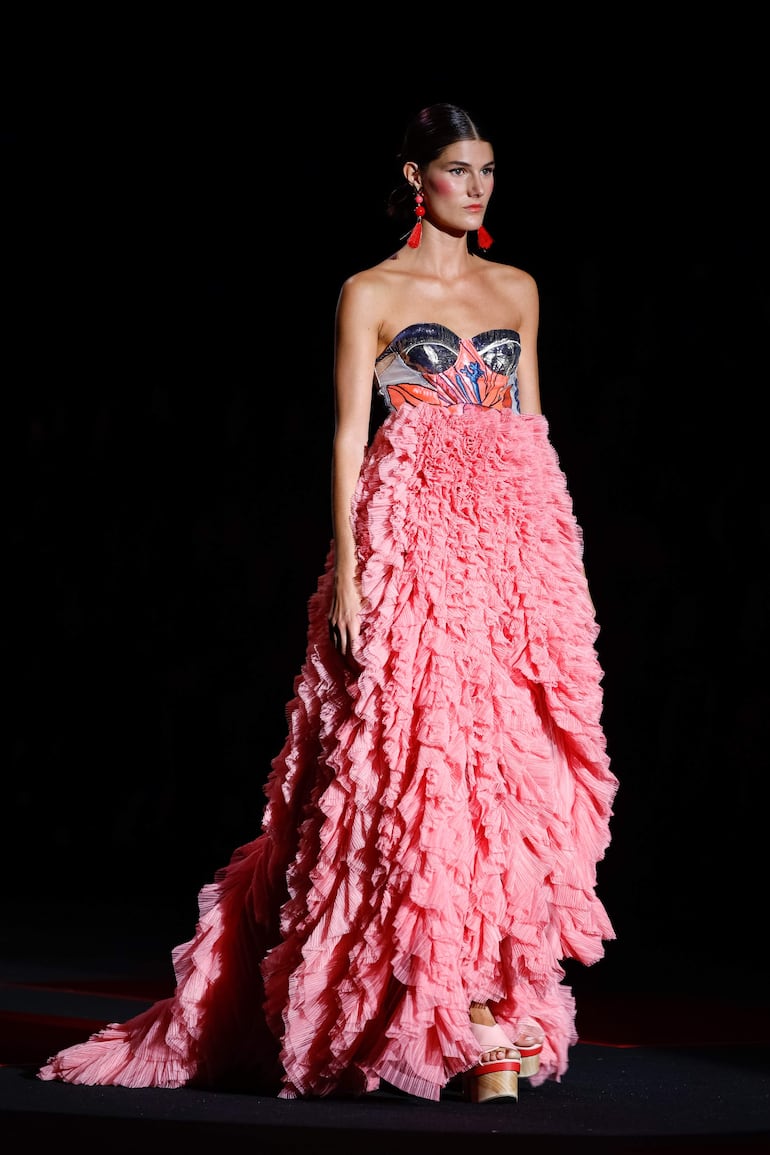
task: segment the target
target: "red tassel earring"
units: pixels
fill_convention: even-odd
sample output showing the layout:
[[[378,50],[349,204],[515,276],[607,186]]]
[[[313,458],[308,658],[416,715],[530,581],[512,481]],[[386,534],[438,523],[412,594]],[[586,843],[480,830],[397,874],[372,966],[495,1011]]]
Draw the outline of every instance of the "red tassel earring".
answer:
[[[478,229],[477,238],[479,246],[482,250],[486,250],[490,248],[493,243],[493,239],[483,225]]]
[[[423,195],[418,190],[415,195],[415,214],[418,219],[411,232],[407,242],[409,247],[416,248],[419,246],[421,240],[422,226],[422,219],[425,214],[425,210],[423,206]]]

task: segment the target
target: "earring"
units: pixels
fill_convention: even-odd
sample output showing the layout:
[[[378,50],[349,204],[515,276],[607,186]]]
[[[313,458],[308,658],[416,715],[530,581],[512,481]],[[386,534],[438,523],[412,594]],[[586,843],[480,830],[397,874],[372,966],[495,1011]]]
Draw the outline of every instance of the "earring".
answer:
[[[481,249],[486,250],[490,248],[493,243],[493,239],[487,230],[486,230],[483,225],[479,229],[477,235],[478,244]]]
[[[415,196],[415,206],[414,211],[418,219],[411,232],[407,242],[409,247],[416,248],[419,246],[421,240],[422,226],[422,219],[425,214],[425,210],[423,206],[423,196],[420,191],[416,191]]]

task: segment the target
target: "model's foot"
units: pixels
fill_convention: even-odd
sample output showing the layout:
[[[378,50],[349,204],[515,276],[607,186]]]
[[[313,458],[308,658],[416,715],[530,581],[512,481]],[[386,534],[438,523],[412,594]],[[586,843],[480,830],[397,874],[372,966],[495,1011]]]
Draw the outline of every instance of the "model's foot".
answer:
[[[480,1062],[484,1063],[497,1061],[505,1059],[514,1059],[519,1057],[519,1052],[516,1046],[509,1041],[501,1029],[497,1027],[495,1019],[487,1004],[470,1003],[470,1020],[472,1025],[490,1028],[497,1028],[496,1032],[480,1031],[475,1032],[477,1037],[484,1047],[480,1056]]]
[[[521,1061],[519,1052],[495,1020],[487,1005],[472,1004],[470,1010],[471,1027],[480,1048],[479,1062],[466,1073],[464,1080],[466,1098],[471,1102],[482,1103],[504,1100],[518,1100],[518,1079]]]

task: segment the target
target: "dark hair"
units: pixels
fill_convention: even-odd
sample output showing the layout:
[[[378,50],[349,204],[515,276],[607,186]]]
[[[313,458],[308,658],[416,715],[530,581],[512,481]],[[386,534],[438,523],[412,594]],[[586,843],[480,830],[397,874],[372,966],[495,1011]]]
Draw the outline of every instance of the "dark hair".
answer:
[[[407,127],[398,157],[400,167],[410,160],[420,167],[426,166],[436,159],[445,148],[460,141],[475,140],[486,141],[490,139],[466,110],[450,103],[437,103],[422,109]],[[410,185],[405,179],[402,184],[393,189],[388,198],[386,210],[389,217],[411,219],[414,209],[414,194]]]

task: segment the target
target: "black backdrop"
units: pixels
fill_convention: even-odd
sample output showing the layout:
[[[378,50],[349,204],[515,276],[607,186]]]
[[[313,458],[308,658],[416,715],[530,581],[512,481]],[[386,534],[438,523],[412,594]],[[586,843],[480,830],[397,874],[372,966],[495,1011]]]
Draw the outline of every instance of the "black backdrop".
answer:
[[[221,28],[215,45],[200,34],[194,52],[173,50],[171,36],[108,37],[76,64],[35,60],[14,74],[2,130],[9,207],[5,233],[4,380],[12,447],[8,500],[7,670],[9,686],[2,845],[6,892],[30,913],[140,902],[176,943],[192,929],[197,889],[258,829],[264,780],[284,738],[285,708],[304,653],[305,609],[328,546],[333,312],[342,278],[388,254],[398,241],[383,212],[404,122],[421,105],[445,98],[465,105],[492,128],[498,163],[497,192],[486,223],[496,240],[491,256],[529,269],[540,284],[542,400],[586,537],[586,564],[599,619],[608,742],[619,785],[611,848],[600,868],[599,888],[619,932],[601,972],[607,984],[697,967],[717,951],[753,967],[762,931],[768,712],[764,554],[767,544],[764,419],[768,307],[760,72],[755,68],[752,29],[734,29],[730,45],[650,43],[636,68],[616,37],[613,59],[549,53],[503,68],[407,68],[408,43],[375,72],[343,53],[299,65],[295,47]],[[262,72],[273,49],[285,52],[278,81]],[[724,92],[725,51],[738,77]]]

